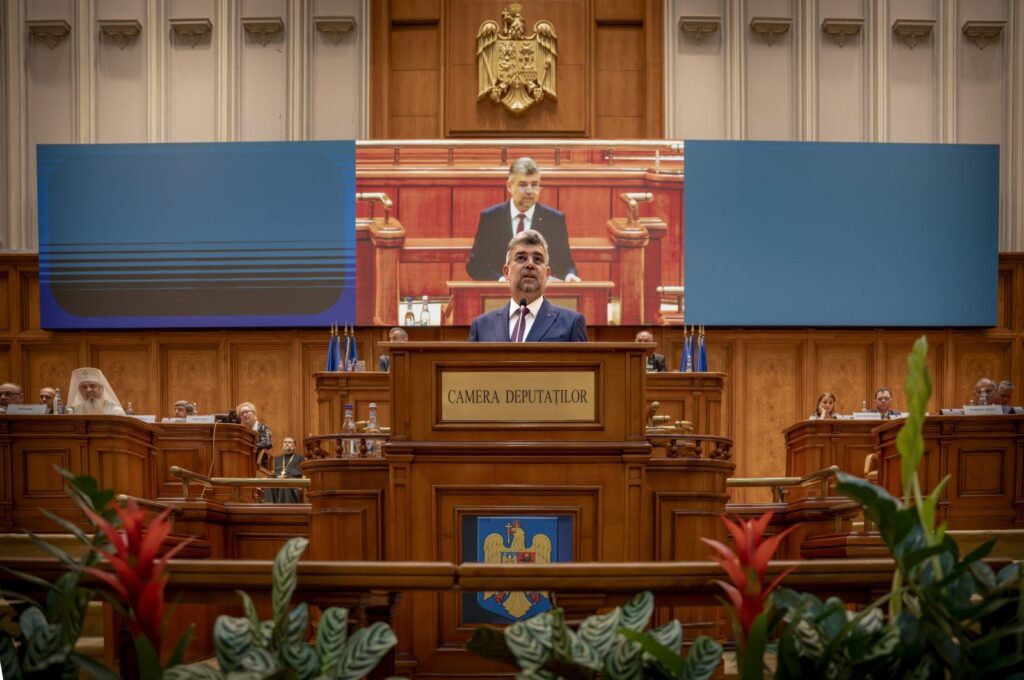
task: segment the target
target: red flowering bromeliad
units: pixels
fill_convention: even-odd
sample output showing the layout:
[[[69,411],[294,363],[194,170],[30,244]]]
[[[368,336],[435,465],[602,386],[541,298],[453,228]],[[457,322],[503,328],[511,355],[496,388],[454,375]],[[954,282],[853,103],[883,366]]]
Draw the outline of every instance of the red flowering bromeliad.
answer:
[[[761,677],[763,653],[766,634],[765,610],[767,597],[771,592],[792,569],[787,569],[769,584],[765,586],[765,574],[768,565],[783,538],[796,527],[792,526],[778,534],[765,538],[764,534],[773,516],[773,512],[768,511],[756,519],[745,521],[739,518],[734,522],[723,516],[722,520],[733,537],[736,547],[735,551],[723,543],[705,538],[700,539],[720,554],[714,558],[726,572],[732,582],[715,581],[726,593],[735,615],[734,625],[738,622],[737,638],[740,672],[741,677]],[[758,616],[763,623],[758,627]]]
[[[156,559],[161,546],[172,528],[168,518],[171,508],[166,509],[145,525],[145,512],[130,498],[124,508],[114,505],[121,520],[120,532],[100,515],[88,508],[83,508],[89,519],[108,537],[113,551],[100,551],[113,568],[113,573],[92,566],[83,570],[107,584],[119,598],[126,614],[126,621],[134,640],[143,635],[148,639],[159,660],[161,652],[164,622],[166,615],[165,590],[167,575],[164,571],[168,560],[186,546],[191,539],[179,543],[166,553],[160,561]]]

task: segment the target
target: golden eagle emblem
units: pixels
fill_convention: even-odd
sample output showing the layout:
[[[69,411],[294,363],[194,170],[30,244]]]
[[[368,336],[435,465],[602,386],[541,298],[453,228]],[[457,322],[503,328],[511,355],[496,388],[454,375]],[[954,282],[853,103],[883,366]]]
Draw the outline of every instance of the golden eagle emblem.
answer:
[[[557,36],[553,25],[544,19],[534,23],[534,33],[527,36],[520,3],[513,3],[502,11],[502,27],[494,20],[484,21],[479,28],[477,37],[478,85],[478,100],[488,97],[494,102],[502,104],[515,115],[521,114],[532,105],[542,100],[545,94],[557,100],[556,84]]]
[[[484,562],[489,563],[513,564],[518,563],[550,563],[552,544],[549,537],[541,533],[535,534],[529,548],[526,544],[526,534],[519,519],[506,524],[506,538],[497,533],[489,534],[484,541]],[[483,593],[482,597],[485,602],[492,599],[504,609],[516,621],[539,602],[550,599],[548,592],[504,591],[489,591]],[[508,545],[504,542],[507,537]]]

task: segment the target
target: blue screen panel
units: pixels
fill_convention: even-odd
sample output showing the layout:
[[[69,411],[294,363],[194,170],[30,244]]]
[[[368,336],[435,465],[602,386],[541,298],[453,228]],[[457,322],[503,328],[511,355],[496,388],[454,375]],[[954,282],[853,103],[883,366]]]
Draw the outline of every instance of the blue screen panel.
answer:
[[[828,143],[686,141],[685,282],[687,323],[726,326],[986,327],[997,323],[999,184],[998,146]]]
[[[333,321],[355,322],[355,146],[353,141],[332,142],[84,145],[44,145],[38,146],[40,306],[44,329],[183,327],[325,326]]]

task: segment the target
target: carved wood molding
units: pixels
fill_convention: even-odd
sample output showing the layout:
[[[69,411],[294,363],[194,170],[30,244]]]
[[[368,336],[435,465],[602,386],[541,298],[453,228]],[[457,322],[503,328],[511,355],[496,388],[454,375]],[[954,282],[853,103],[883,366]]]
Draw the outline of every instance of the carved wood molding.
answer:
[[[1006,22],[1004,21],[966,21],[963,25],[962,30],[963,34],[981,50],[985,48],[988,44],[998,38],[1001,33]]]
[[[194,48],[202,38],[204,36],[211,33],[212,29],[212,23],[210,19],[204,18],[182,18],[178,19],[170,19],[169,22],[174,33],[188,43],[190,48]]]
[[[750,25],[751,30],[758,34],[768,46],[772,46],[780,38],[791,29],[793,19],[788,17],[756,17],[751,20]]]
[[[284,23],[280,17],[242,17],[241,22],[246,32],[253,36],[264,48],[274,36],[283,31]]]
[[[694,43],[698,45],[702,44],[705,38],[713,34],[719,30],[721,23],[721,17],[717,16],[705,16],[692,15],[688,16],[681,16],[679,20],[679,27],[683,34],[692,38]]]
[[[51,50],[56,48],[70,33],[70,26],[68,22],[62,19],[56,20],[32,20],[26,21],[26,25],[29,29],[31,35],[42,42]]]
[[[908,48],[913,49],[918,42],[929,36],[935,23],[935,19],[898,19],[894,21],[892,29],[898,40],[904,43]]]
[[[117,43],[122,50],[134,40],[141,32],[141,23],[137,20],[97,20],[102,33]]]
[[[347,34],[353,32],[356,27],[356,22],[354,16],[320,16],[313,19],[316,30],[324,34],[333,45],[338,45],[341,39]]]
[[[825,18],[822,23],[822,29],[840,48],[844,47],[850,38],[859,34],[863,28],[864,22],[864,18]]]

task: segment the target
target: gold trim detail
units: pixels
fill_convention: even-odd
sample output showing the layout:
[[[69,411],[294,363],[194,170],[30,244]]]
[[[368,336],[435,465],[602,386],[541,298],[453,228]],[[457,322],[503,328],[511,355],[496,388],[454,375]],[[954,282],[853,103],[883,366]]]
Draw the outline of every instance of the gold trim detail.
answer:
[[[918,42],[929,36],[935,23],[934,19],[898,19],[894,21],[892,29],[898,40],[904,43],[909,49],[913,49]]]
[[[533,24],[534,34],[526,35],[525,22],[521,14],[521,3],[514,2],[502,11],[502,27],[495,20],[486,20],[480,26],[476,37],[478,70],[478,101],[486,97],[503,106],[514,115],[520,115],[547,96],[557,101],[556,83],[557,37],[553,23],[542,19]]]
[[[356,22],[354,16],[324,16],[320,17],[314,17],[314,25],[317,30],[325,35],[330,42],[335,45],[339,44],[341,39],[347,34],[353,32],[356,27]]]
[[[692,15],[690,16],[681,16],[679,20],[679,27],[683,34],[691,38],[695,44],[701,45],[705,39],[719,30],[722,19],[718,16],[704,16]]]
[[[963,25],[962,30],[963,34],[981,50],[985,48],[989,43],[995,41],[1001,33],[1005,25],[1006,21],[966,21]]]
[[[212,23],[210,19],[204,18],[181,18],[179,19],[170,19],[169,22],[172,29],[175,34],[189,44],[190,48],[194,48],[202,38],[204,36],[211,33],[212,29]]]
[[[864,19],[860,18],[825,18],[822,23],[822,29],[841,49],[853,37],[860,33],[864,24]]]
[[[113,40],[123,50],[134,40],[140,35],[142,26],[138,20],[97,20],[102,33]]]
[[[26,25],[29,29],[31,35],[42,42],[51,50],[55,49],[70,33],[70,26],[68,22],[62,19],[57,20],[34,20],[26,21]]]
[[[751,30],[760,36],[767,45],[771,46],[790,30],[792,23],[792,18],[786,17],[756,17],[751,20],[750,25]]]
[[[274,36],[283,31],[284,23],[280,17],[242,17],[241,22],[246,32],[253,36],[264,48]]]

